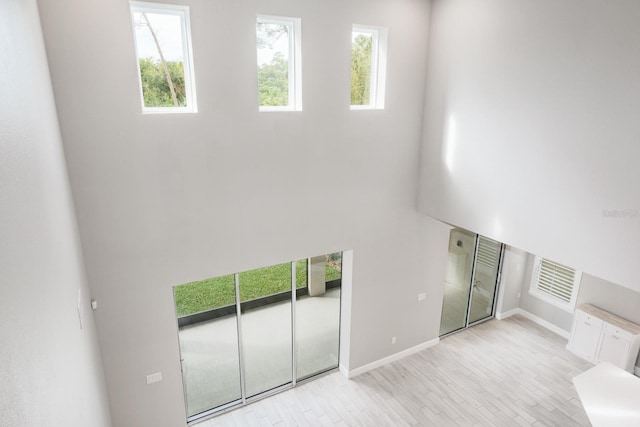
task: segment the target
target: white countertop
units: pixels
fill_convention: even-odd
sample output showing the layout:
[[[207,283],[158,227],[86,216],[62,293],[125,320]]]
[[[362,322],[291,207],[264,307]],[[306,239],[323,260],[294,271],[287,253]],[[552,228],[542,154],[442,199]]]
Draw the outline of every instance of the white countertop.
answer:
[[[583,405],[593,427],[640,427],[640,378],[633,375],[609,363],[602,363],[573,378],[573,382]]]

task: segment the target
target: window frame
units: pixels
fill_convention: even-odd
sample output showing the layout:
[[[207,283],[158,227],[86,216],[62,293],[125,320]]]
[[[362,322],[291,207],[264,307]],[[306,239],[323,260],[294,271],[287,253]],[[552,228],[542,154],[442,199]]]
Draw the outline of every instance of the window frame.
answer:
[[[372,38],[371,69],[369,103],[365,105],[350,105],[350,110],[364,110],[385,109],[386,81],[387,55],[388,33],[388,28],[367,25],[353,24],[351,33],[352,43],[352,52],[353,50],[353,37],[354,33],[371,34]]]
[[[551,260],[536,255],[534,263],[534,267],[529,288],[529,294],[536,298],[548,303],[570,313],[574,312],[581,282],[582,272]],[[565,301],[554,295],[539,288],[539,279],[542,262],[543,260],[550,263],[556,264],[569,269],[573,270],[574,274],[571,296],[570,301]]]
[[[130,1],[130,10],[134,42],[139,91],[142,110],[142,114],[164,114],[187,113],[197,113],[197,99],[195,85],[195,78],[191,37],[190,16],[189,6],[171,4],[135,1]],[[140,66],[140,60],[135,18],[133,14],[144,12],[158,14],[162,14],[179,17],[181,23],[182,59],[185,84],[185,90],[186,106],[182,107],[145,107]]]
[[[288,105],[284,106],[264,106],[260,105],[259,90],[259,81],[257,81],[258,108],[259,112],[274,112],[297,111],[302,111],[302,78],[301,55],[301,18],[266,15],[257,14],[256,19],[256,30],[258,24],[265,24],[282,25],[287,27],[289,32],[288,85]],[[258,55],[258,47],[256,43],[256,58]],[[256,74],[260,64],[256,63]]]

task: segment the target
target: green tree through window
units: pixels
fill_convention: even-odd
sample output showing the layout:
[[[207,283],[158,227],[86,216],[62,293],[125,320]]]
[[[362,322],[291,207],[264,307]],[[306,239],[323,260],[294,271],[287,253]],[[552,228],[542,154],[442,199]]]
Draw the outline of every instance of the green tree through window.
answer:
[[[189,7],[176,5],[130,1],[131,12],[141,93],[143,113],[171,113],[175,112],[188,113],[197,111],[193,69],[190,52]]]
[[[141,58],[139,61],[144,105],[148,107],[169,107],[178,106],[182,107],[186,106],[186,96],[184,74],[183,63],[174,61],[165,63],[172,81],[178,105],[174,105],[169,85],[162,65],[159,61],[155,61],[151,58]]]
[[[359,34],[353,39],[352,46],[351,81],[351,105],[370,105],[372,53],[372,47],[373,35]]]
[[[289,85],[288,80],[288,73],[289,65],[283,54],[279,52],[275,52],[273,58],[270,63],[261,65],[258,70],[259,105],[264,106],[279,106],[288,105],[289,99],[288,89]]]
[[[257,21],[256,29],[258,62],[258,94],[260,106],[277,107],[289,106],[290,101],[291,79],[290,72],[290,52],[292,40],[292,29],[291,24],[283,21],[272,21],[266,19]]]

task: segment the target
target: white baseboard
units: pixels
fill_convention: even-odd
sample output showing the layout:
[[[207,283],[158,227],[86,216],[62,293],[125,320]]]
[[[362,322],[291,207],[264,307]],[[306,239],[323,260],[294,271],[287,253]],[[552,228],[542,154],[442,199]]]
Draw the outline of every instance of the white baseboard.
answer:
[[[531,321],[567,339],[570,337],[570,332],[566,331],[551,323],[529,312],[524,310],[521,308],[517,308],[518,312],[517,313]]]
[[[497,320],[502,320],[512,316],[520,313],[520,308],[515,308],[502,313],[500,313],[496,312],[495,316]]]
[[[386,357],[346,372],[347,378],[353,378],[364,373],[411,355],[436,345],[439,343],[439,337],[426,342]]]

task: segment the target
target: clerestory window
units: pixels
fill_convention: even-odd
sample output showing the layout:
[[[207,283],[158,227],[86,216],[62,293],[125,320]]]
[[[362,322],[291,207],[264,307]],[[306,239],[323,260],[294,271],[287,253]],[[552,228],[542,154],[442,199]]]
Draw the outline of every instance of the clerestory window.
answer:
[[[302,111],[301,60],[301,20],[296,18],[265,16],[257,16],[256,28],[258,88],[259,111]]]
[[[189,8],[185,6],[139,2],[130,2],[135,43],[142,107],[143,113],[162,113],[197,112],[189,20]]]
[[[352,36],[351,79],[351,109],[384,109],[385,95],[386,65],[387,39],[387,32],[385,28],[357,25],[353,25]]]

